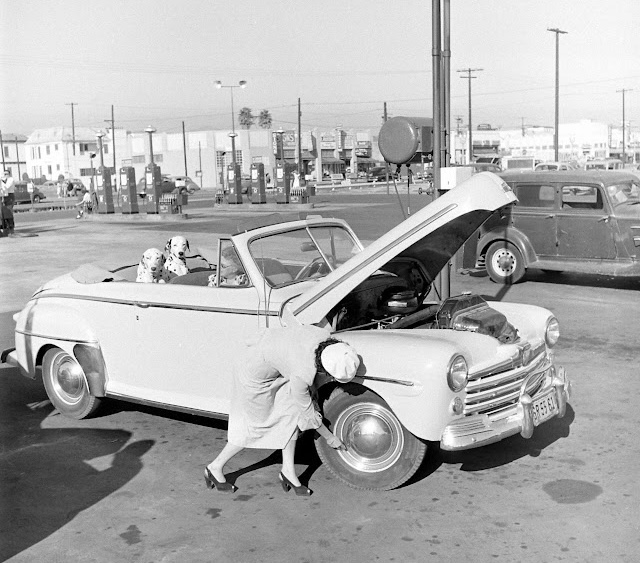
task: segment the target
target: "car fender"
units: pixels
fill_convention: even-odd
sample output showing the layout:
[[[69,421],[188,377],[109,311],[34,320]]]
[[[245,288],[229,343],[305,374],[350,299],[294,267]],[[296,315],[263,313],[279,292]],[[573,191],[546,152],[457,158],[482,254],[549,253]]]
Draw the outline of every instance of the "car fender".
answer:
[[[460,353],[468,358],[471,353],[451,340],[449,331],[417,330],[408,331],[394,330],[379,331],[353,331],[336,334],[339,339],[352,345],[362,360],[354,382],[372,390],[386,402],[406,429],[420,439],[439,441],[445,426],[458,416],[451,414],[450,405],[457,394],[448,387],[446,375],[448,365],[453,356]]]
[[[506,241],[514,244],[523,255],[525,262],[525,267],[537,260],[537,256],[531,243],[529,238],[521,231],[511,227],[501,226],[493,229],[481,235],[477,245],[477,256],[481,256],[485,255],[490,245],[498,241]]]
[[[97,337],[88,320],[75,308],[62,301],[49,299],[32,299],[22,311],[15,316],[16,323],[15,334],[16,348],[20,372],[31,378],[35,378],[37,369],[41,364],[45,352],[54,346],[62,349],[74,357],[83,368],[91,393],[96,396],[103,396],[106,382],[106,368]]]

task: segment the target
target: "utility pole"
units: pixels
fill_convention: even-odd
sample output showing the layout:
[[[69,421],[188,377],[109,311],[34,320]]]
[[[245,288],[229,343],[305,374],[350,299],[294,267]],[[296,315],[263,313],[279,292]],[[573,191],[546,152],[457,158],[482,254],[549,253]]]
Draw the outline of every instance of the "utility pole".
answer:
[[[18,174],[17,178],[17,182],[21,180],[20,165],[19,155],[18,138],[16,134],[15,139],[16,157]]]
[[[302,133],[301,126],[301,100],[302,99],[298,98],[298,119],[297,126],[298,130],[297,135],[297,147],[298,159],[297,166],[299,182],[299,186],[302,187],[305,183],[303,171],[302,151],[301,134]]]
[[[468,79],[468,164],[471,164],[473,161],[473,152],[472,129],[472,108],[471,79],[475,78],[477,77],[470,74],[473,72],[478,72],[484,70],[481,68],[469,68],[456,71],[460,73],[465,73],[468,75],[460,77]]]
[[[111,108],[111,122],[112,144],[113,172],[115,179],[115,187],[119,198],[120,190],[118,189],[119,183],[119,176],[118,172],[116,168],[116,148],[115,127],[114,110],[114,106],[112,103]]]
[[[386,186],[387,194],[388,196],[390,192],[389,181],[389,163],[385,161],[385,165],[386,171],[385,169],[386,177]],[[383,104],[383,124],[384,122],[385,124],[388,119],[387,104],[385,101]]]
[[[521,117],[521,127],[522,135],[524,138],[525,134],[525,128],[524,117]]]
[[[186,145],[185,121],[182,121],[182,128],[183,144],[184,166],[184,170],[185,176],[188,176],[187,160]]]
[[[626,146],[625,142],[626,136],[626,129],[625,106],[625,93],[633,90],[631,89],[623,89],[615,91],[622,94],[622,157],[623,167],[626,162]]]
[[[74,110],[74,106],[79,104],[71,102],[73,103],[67,103],[64,105],[69,105],[71,106],[72,126],[72,140],[73,146],[72,144],[73,153],[74,157],[76,155],[75,142],[75,127]]]
[[[559,35],[569,33],[556,28],[547,28],[547,31],[555,32],[556,36],[555,78],[555,118],[554,141],[555,161],[559,161],[559,133],[558,135],[559,127]]]

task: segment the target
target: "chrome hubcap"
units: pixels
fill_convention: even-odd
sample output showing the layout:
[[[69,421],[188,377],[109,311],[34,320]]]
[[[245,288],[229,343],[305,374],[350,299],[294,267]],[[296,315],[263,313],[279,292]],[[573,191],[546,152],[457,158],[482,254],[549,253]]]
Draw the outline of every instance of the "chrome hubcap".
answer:
[[[494,267],[494,271],[500,275],[505,276],[505,277],[511,275],[515,271],[516,265],[516,258],[508,249],[501,249],[492,256],[492,263]]]
[[[401,455],[404,445],[404,437],[401,425],[395,416],[384,407],[373,403],[365,403],[351,406],[344,411],[336,422],[334,429],[335,434],[347,445],[348,450],[338,452],[344,461],[356,470],[364,472],[378,472],[383,471],[394,465]]]
[[[57,395],[61,400],[70,405],[76,404],[85,396],[86,384],[85,375],[80,365],[71,357],[65,353],[57,356],[54,361],[52,367],[52,383]]]

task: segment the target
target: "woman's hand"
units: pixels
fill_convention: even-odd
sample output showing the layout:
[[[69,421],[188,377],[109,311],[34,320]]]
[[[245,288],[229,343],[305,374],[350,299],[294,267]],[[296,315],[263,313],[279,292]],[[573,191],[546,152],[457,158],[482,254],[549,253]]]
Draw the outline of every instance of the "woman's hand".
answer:
[[[346,451],[346,447],[341,440],[332,433],[330,435],[325,437],[325,439],[328,445],[334,449]]]

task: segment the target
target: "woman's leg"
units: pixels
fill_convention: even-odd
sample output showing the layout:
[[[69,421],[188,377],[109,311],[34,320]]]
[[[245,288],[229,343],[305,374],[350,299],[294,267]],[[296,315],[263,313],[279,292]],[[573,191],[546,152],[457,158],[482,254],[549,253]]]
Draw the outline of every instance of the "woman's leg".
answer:
[[[223,472],[225,464],[233,457],[243,449],[243,447],[234,445],[227,442],[225,446],[218,456],[208,465],[209,470],[216,479],[221,482],[225,482],[226,480]]]
[[[294,463],[295,449],[299,432],[297,427],[291,438],[282,451],[282,473],[295,487],[302,486],[296,474]]]

